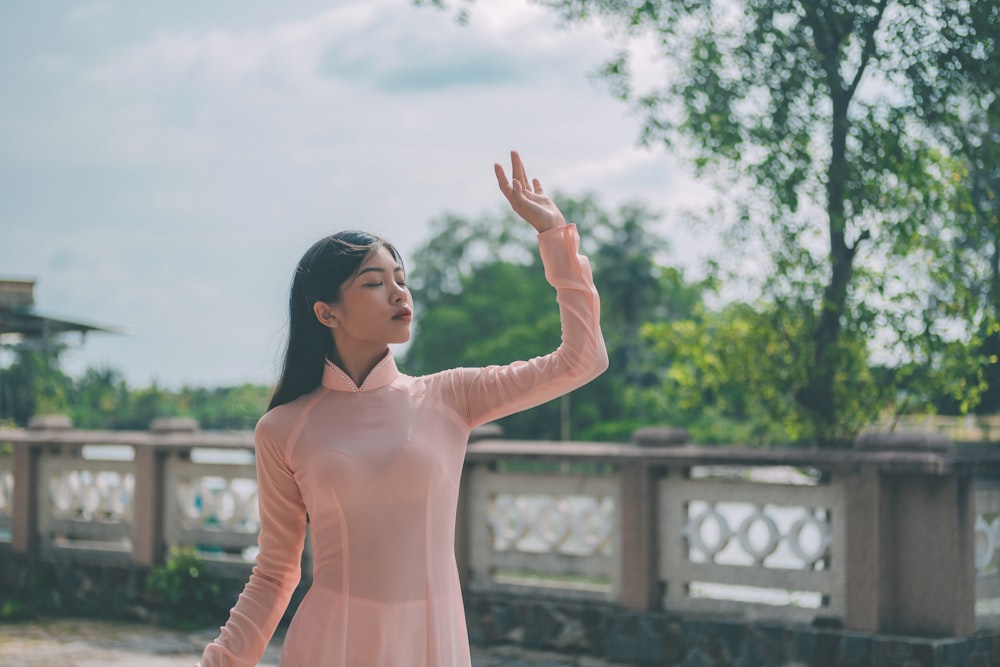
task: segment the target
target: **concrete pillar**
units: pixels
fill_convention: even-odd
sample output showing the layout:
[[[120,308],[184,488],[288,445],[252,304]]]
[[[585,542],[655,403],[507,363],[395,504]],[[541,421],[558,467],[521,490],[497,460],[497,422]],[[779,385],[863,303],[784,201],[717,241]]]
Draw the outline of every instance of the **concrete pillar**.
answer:
[[[864,463],[848,484],[847,537],[847,603],[846,624],[849,629],[925,637],[953,637],[971,635],[975,630],[975,512],[972,474],[946,466],[927,474],[895,466],[894,457],[885,457],[877,463]],[[942,434],[904,431],[895,433],[869,433],[858,440],[859,449],[898,453],[931,452],[947,454],[955,445]]]
[[[847,629],[865,632],[877,632],[881,616],[880,607],[886,596],[883,586],[883,563],[880,531],[883,524],[888,523],[891,517],[882,517],[880,477],[876,468],[871,465],[864,465],[857,472],[847,476],[845,480],[846,507],[845,528],[845,576],[846,598],[844,623]]]
[[[12,549],[14,553],[29,554],[36,550],[38,538],[38,505],[40,482],[38,475],[38,449],[29,443],[13,443],[13,475],[14,481],[12,529]]]
[[[665,527],[660,525],[658,487],[662,472],[643,463],[621,465],[619,469],[619,510],[620,532],[618,586],[619,603],[627,609],[637,611],[657,610],[662,608],[665,589],[660,579],[660,533]],[[631,435],[631,443],[641,447],[659,447],[688,445],[691,441],[690,433],[684,429],[667,426],[652,426],[636,429]]]
[[[134,542],[133,557],[135,563],[140,566],[150,568],[160,563],[163,557],[164,499],[164,483],[165,453],[149,446],[134,446],[135,484],[133,538]]]
[[[900,474],[883,476],[881,500],[884,506],[880,550],[883,554],[881,572],[885,594],[880,605],[879,632],[932,637],[966,636],[975,632],[974,501],[971,476]]]
[[[847,481],[846,552],[846,598],[845,625],[849,630],[928,637],[952,637],[969,635],[975,631],[974,507],[971,477],[957,475],[899,474],[865,465]]]
[[[619,573],[619,601],[627,610],[644,611],[660,608],[662,592],[658,576],[657,511],[657,476],[649,466],[642,464],[622,465],[619,470],[619,497],[620,543],[618,547]]]

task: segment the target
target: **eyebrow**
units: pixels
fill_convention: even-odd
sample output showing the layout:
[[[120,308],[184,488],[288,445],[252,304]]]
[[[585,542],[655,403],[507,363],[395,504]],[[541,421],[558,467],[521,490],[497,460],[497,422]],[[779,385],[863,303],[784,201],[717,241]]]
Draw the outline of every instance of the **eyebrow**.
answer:
[[[384,273],[385,269],[378,267],[368,267],[358,272],[359,276],[365,273],[371,272],[375,272]],[[400,272],[404,269],[400,266],[396,266],[392,272]]]

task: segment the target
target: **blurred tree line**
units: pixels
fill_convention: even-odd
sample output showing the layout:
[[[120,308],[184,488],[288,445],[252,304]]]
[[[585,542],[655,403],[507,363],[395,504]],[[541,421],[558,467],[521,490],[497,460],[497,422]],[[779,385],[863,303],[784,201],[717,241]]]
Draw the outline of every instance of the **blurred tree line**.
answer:
[[[407,276],[417,310],[415,334],[401,365],[410,374],[425,374],[452,367],[502,364],[554,351],[560,340],[560,322],[554,291],[545,280],[534,230],[509,211],[470,220],[448,214],[432,222],[430,237],[413,256],[414,270]],[[625,439],[636,426],[668,417],[647,405],[653,393],[662,389],[661,371],[643,339],[642,328],[647,322],[680,320],[692,316],[708,284],[689,284],[678,270],[661,265],[657,257],[667,248],[665,241],[649,229],[656,216],[640,204],[627,204],[613,212],[605,211],[592,195],[572,198],[555,196],[567,220],[578,223],[583,251],[590,257],[602,300],[602,324],[609,349],[611,370],[570,396],[501,420],[507,437],[546,439]]]
[[[751,302],[721,299],[718,271],[698,280],[687,279],[682,270],[666,262],[671,247],[655,230],[657,215],[640,203],[629,203],[609,212],[591,194],[576,198],[555,195],[567,219],[578,223],[583,252],[590,258],[602,303],[602,326],[609,349],[610,367],[604,375],[569,396],[501,420],[508,438],[626,440],[638,426],[665,424],[687,428],[699,443],[793,444],[814,442],[816,430],[808,412],[797,401],[793,391],[804,382],[812,361],[808,353],[809,321],[796,318],[763,298]],[[559,344],[559,318],[553,290],[545,281],[534,232],[514,215],[505,211],[469,219],[448,214],[432,222],[430,237],[413,256],[409,283],[418,310],[414,338],[400,366],[409,373],[422,374],[453,367],[504,363],[547,353]],[[951,389],[976,377],[979,342],[973,336],[962,342],[951,341],[934,348],[934,364],[911,356],[890,364],[884,350],[859,337],[848,348],[855,362],[853,384],[866,390],[842,408],[841,418],[852,420],[853,434],[886,414],[927,411],[948,413],[992,405],[1000,395],[1000,383],[981,387],[978,404],[959,405]]]
[[[173,391],[153,385],[145,388],[130,388],[118,370],[109,367],[89,368],[78,378],[69,377],[60,367],[60,358],[65,348],[57,342],[51,341],[44,345],[32,344],[15,347],[13,362],[0,372],[0,415],[17,425],[26,425],[32,416],[38,414],[61,414],[69,416],[77,428],[146,430],[156,417],[183,416],[195,418],[203,429],[237,430],[252,429],[266,407],[270,394],[269,387],[247,384],[238,386],[212,388],[186,387]]]

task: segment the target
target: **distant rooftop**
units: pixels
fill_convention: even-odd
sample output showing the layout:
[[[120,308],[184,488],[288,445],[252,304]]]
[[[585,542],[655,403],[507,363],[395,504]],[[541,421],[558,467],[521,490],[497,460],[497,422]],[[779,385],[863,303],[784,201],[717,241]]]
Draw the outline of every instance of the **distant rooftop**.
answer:
[[[65,319],[40,312],[35,309],[34,288],[35,280],[7,279],[0,279],[0,335],[17,334],[28,339],[46,338],[51,335],[73,332],[84,334],[91,331],[118,333],[112,329],[94,324]]]

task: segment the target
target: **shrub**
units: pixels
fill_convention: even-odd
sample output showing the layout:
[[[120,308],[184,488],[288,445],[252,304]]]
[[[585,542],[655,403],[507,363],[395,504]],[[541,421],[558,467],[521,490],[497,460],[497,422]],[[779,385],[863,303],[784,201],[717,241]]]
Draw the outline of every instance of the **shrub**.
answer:
[[[223,591],[221,578],[206,573],[204,560],[193,547],[172,548],[166,562],[150,571],[146,579],[146,589],[155,599],[159,621],[165,625],[185,630],[192,630],[218,624],[220,617],[228,607],[220,602]]]

